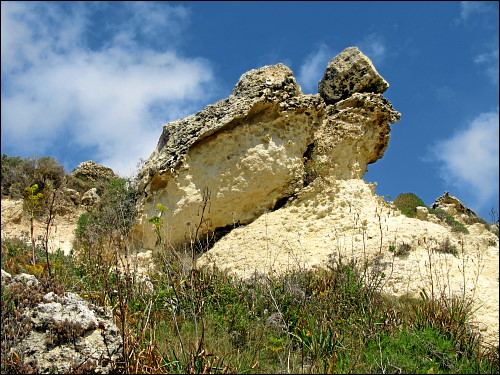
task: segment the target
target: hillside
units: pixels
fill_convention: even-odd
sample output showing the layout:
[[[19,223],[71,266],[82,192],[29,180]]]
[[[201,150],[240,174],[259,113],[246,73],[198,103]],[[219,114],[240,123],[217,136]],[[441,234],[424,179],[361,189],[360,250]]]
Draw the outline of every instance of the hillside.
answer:
[[[390,368],[398,372],[498,372],[499,310],[499,227],[479,217],[447,191],[428,208],[415,193],[402,192],[391,202],[376,194],[376,186],[363,179],[369,165],[382,158],[389,144],[391,127],[402,116],[382,94],[390,86],[360,50],[351,46],[330,61],[315,95],[304,95],[291,70],[284,63],[244,72],[230,96],[188,117],[164,125],[157,147],[134,179],[125,180],[106,167],[89,160],[67,175],[55,159],[2,156],[2,320],[6,323],[2,330],[2,372],[67,372],[266,373],[385,372]],[[97,355],[89,354],[95,345]]]

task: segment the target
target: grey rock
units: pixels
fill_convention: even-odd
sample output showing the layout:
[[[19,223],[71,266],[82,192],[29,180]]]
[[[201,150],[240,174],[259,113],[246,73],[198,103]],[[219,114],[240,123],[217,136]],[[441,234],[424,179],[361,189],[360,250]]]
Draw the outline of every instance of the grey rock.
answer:
[[[96,204],[100,201],[100,197],[97,193],[97,189],[96,188],[92,188],[83,194],[81,201],[82,205],[87,206],[92,206]]]
[[[29,364],[42,373],[71,373],[77,371],[90,371],[94,373],[109,373],[114,371],[117,361],[121,359],[123,345],[121,335],[113,320],[112,309],[96,306],[84,300],[74,293],[66,293],[62,295],[51,292],[44,295],[39,303],[28,304],[19,311],[22,324],[29,324],[30,331],[19,339],[10,347],[9,355],[14,355],[21,359],[23,364]],[[32,296],[40,292],[39,283],[33,275],[20,274],[13,277],[10,283],[6,283],[8,288],[16,283],[23,283],[31,290]],[[2,277],[6,274],[2,269]]]
[[[15,275],[12,280],[11,283],[20,283],[24,284],[28,286],[39,286],[40,283],[34,275],[24,273],[20,273],[22,274]]]
[[[319,93],[327,104],[333,104],[350,96],[355,93],[382,93],[390,86],[376,70],[371,60],[367,57],[356,47],[349,47],[329,62],[323,77],[320,81],[318,87]]]

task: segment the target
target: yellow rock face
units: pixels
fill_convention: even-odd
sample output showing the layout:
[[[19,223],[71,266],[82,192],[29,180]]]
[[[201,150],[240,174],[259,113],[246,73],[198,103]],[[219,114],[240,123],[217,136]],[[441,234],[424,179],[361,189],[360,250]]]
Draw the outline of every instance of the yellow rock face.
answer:
[[[380,93],[367,92],[377,82],[385,82],[374,69],[367,69],[372,62],[358,50],[349,48],[340,55],[350,56],[338,66],[333,80],[345,79],[348,75],[352,82],[358,81],[345,99],[333,104],[327,104],[321,95],[303,95],[290,69],[282,64],[264,67],[243,74],[232,95],[191,116],[165,125],[157,148],[142,171],[140,188],[144,191],[139,207],[140,217],[132,233],[137,248],[154,249],[157,241],[155,227],[147,221],[158,214],[157,203],[169,208],[162,213],[162,232],[172,246],[194,241],[214,229],[250,223],[288,198],[294,196],[318,177],[333,176],[337,178],[361,178],[366,171],[366,166],[382,157],[389,140],[390,124],[399,120],[400,115]],[[357,69],[363,70],[358,78],[352,74]],[[328,85],[328,78],[321,81]]]

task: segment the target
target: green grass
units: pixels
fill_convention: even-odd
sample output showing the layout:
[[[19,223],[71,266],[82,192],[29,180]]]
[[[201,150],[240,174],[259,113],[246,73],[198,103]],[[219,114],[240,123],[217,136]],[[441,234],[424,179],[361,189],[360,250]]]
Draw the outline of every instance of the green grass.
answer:
[[[367,343],[363,361],[365,365],[364,371],[370,373],[405,373],[409,374],[426,373],[455,374],[460,373],[486,373],[489,369],[479,361],[472,363],[469,358],[463,356],[456,348],[455,341],[435,328],[430,327],[422,329],[406,329],[392,334],[384,333],[371,340]]]
[[[256,277],[250,281],[243,282],[215,269],[186,269],[170,261],[165,261],[163,271],[150,276],[154,289],[148,293],[142,283],[128,275],[114,271],[111,257],[100,254],[101,272],[110,267],[105,275],[87,268],[97,256],[85,250],[80,257],[65,256],[61,253],[49,255],[55,273],[50,288],[76,292],[95,303],[113,306],[118,327],[123,330],[128,360],[118,364],[118,372],[143,373],[356,373],[498,373],[498,350],[480,351],[478,336],[466,325],[471,311],[468,301],[431,300],[425,295],[420,298],[398,298],[383,295],[379,292],[377,274],[367,277],[354,260],[335,259],[323,270],[297,272],[275,277]],[[30,247],[17,239],[2,241],[2,267],[8,272],[29,272]],[[4,319],[14,316],[15,295],[11,295],[2,288],[2,315]],[[46,280],[43,251],[39,248],[36,254],[42,268],[40,277]],[[16,372],[14,368],[2,362],[2,372]],[[2,347],[2,358],[13,341]],[[121,290],[118,295],[112,290]]]

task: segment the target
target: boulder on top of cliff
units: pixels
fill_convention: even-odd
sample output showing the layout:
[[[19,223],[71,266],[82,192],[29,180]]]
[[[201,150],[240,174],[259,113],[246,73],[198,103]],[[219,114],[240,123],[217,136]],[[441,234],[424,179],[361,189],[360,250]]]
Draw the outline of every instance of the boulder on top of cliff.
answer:
[[[132,235],[140,248],[154,249],[156,240],[155,229],[147,220],[160,214],[156,207],[159,203],[169,209],[162,212],[163,230],[172,245],[195,240],[209,232],[209,227],[215,229],[250,223],[264,213],[280,206],[319,176],[334,176],[338,178],[361,178],[366,171],[366,166],[382,157],[389,140],[390,124],[399,120],[400,115],[380,93],[385,82],[374,69],[369,59],[356,48],[348,48],[337,57],[337,61],[352,61],[341,65],[346,74],[326,74],[322,81],[325,93],[328,85],[341,87],[337,81],[359,76],[358,82],[346,84],[350,89],[342,94],[339,101],[333,105],[325,101],[325,95],[304,95],[289,68],[282,64],[252,70],[242,75],[230,96],[192,115],[165,125],[157,146],[139,175],[142,194],[138,209],[140,217]]]
[[[344,99],[355,93],[383,93],[390,86],[383,77],[377,72],[370,59],[366,56],[356,47],[349,47],[330,61],[321,80],[318,85],[319,93],[327,104],[332,104]]]

